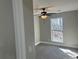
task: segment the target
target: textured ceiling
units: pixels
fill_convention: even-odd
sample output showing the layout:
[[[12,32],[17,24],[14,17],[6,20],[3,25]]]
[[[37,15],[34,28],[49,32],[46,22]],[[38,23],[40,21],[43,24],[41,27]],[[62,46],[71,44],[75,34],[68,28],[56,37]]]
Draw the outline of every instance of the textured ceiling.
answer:
[[[46,11],[49,13],[59,13],[67,11],[77,10],[78,8],[78,0],[33,0],[33,8],[35,9],[36,8],[40,8],[50,6],[54,6],[50,8]],[[42,11],[39,10],[34,10],[34,14],[38,14]]]

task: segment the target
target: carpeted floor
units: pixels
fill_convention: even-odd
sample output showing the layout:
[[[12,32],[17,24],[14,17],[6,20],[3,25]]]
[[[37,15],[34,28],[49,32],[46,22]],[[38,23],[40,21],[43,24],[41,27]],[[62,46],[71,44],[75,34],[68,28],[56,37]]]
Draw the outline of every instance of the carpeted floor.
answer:
[[[75,58],[70,56],[59,49],[60,48],[62,48],[63,49],[63,47],[51,46],[51,45],[40,44],[36,46],[36,59],[77,59]],[[77,53],[77,49],[67,48],[64,47],[65,50],[66,49],[68,49],[72,51]]]

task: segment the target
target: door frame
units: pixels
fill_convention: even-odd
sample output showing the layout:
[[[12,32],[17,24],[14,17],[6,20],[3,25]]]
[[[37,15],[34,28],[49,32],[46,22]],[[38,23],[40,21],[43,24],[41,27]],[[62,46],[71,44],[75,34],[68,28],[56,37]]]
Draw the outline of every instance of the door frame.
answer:
[[[13,13],[14,23],[15,36],[15,40],[16,50],[16,59],[26,59],[26,45],[24,44],[26,44],[25,40],[25,36],[24,25],[24,21],[23,8],[23,0],[12,0]]]

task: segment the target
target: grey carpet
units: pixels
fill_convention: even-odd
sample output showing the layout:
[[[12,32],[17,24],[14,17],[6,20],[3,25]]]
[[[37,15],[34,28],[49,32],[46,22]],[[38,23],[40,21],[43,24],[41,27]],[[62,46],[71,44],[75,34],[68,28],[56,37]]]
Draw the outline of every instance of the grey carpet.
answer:
[[[63,52],[59,49],[60,47],[47,45],[43,44],[39,44],[41,45],[36,46],[36,59],[75,59],[73,58],[72,58]],[[67,48],[72,50],[76,52],[77,52],[77,49]],[[61,48],[62,48],[63,47],[61,47]]]

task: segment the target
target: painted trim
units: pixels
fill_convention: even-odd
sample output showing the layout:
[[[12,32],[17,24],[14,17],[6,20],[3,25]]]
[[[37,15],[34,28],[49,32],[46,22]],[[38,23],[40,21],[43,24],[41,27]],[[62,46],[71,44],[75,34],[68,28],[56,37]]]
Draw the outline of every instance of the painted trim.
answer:
[[[15,33],[15,37],[16,51],[16,59],[26,59],[26,47],[25,42],[26,44],[25,40],[25,36],[24,25],[24,21],[23,8],[23,0],[12,0],[13,13],[14,19],[14,23]]]
[[[48,42],[40,41],[40,43],[49,44],[54,45],[56,45],[50,42]]]
[[[39,42],[36,42],[35,45],[36,46],[40,44],[40,40]]]
[[[40,43],[53,45],[58,46],[67,47],[74,48],[78,48],[74,46],[75,45],[71,46],[69,44],[69,46],[64,43],[57,43],[53,42],[52,44],[52,42],[48,42],[40,41]]]

